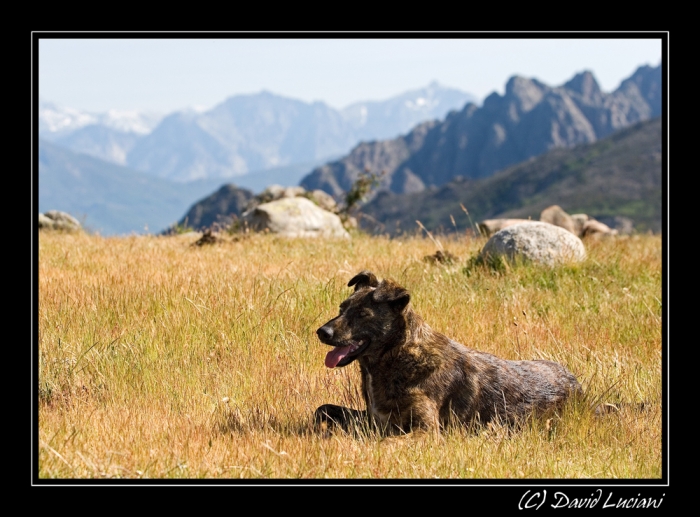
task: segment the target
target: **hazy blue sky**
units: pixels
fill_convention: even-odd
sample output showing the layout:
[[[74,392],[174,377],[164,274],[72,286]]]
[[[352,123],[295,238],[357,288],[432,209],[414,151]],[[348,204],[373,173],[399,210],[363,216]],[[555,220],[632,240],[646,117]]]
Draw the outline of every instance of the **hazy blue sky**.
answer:
[[[136,109],[169,112],[193,106],[210,108],[233,95],[255,93],[263,89],[285,96],[309,102],[320,100],[338,109],[357,101],[385,99],[408,90],[426,86],[433,81],[474,94],[481,100],[491,92],[503,93],[505,82],[515,74],[535,78],[551,86],[558,86],[585,69],[593,72],[603,90],[611,92],[641,64],[657,65],[661,62],[662,47],[660,38],[559,39],[526,37],[517,39],[480,39],[467,35],[459,39],[443,39],[417,34],[416,38],[366,39],[367,35],[345,39],[254,39],[250,37],[219,39],[133,39],[133,33],[126,38],[104,39],[63,39],[43,38],[39,40],[39,92],[41,99],[64,106],[95,112]]]

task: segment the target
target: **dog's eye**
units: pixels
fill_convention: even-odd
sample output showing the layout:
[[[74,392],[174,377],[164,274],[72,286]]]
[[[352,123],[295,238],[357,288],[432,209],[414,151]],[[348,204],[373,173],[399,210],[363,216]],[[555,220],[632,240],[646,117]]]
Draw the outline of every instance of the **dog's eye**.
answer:
[[[364,318],[368,318],[373,316],[373,314],[371,310],[366,308],[364,309],[362,309],[359,314],[359,317]]]

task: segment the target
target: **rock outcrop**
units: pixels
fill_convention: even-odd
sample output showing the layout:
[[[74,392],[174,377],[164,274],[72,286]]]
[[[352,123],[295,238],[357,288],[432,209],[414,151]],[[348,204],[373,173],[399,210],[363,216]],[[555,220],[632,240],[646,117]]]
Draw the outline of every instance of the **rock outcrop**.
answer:
[[[82,230],[82,226],[79,221],[69,214],[65,212],[55,210],[51,210],[44,213],[40,213],[38,219],[38,225],[40,230],[57,230],[73,232]]]
[[[612,229],[605,224],[585,214],[576,214],[570,215],[557,205],[553,205],[541,211],[540,221],[556,225],[569,231],[579,237],[593,237],[617,235],[617,230]]]
[[[558,205],[553,205],[546,208],[540,213],[540,221],[549,223],[567,230],[576,235],[581,236],[581,235],[577,229],[578,226],[576,221]],[[580,218],[579,220],[578,218],[579,224],[583,225]]]
[[[237,187],[233,184],[226,184],[214,193],[193,204],[184,217],[177,223],[180,228],[191,228],[197,231],[203,231],[209,229],[225,229],[229,227],[236,221],[240,222],[243,214],[251,212],[260,205],[282,199],[301,197],[307,198],[324,210],[334,214],[338,214],[338,207],[332,196],[320,190],[308,191],[302,187],[296,186],[286,187],[275,184],[269,186],[262,192],[255,195],[249,190]]]
[[[193,204],[185,215],[177,224],[181,227],[186,227],[201,231],[217,225],[221,227],[227,227],[246,210],[249,204],[254,197],[253,193],[249,190],[237,187],[233,184],[226,184],[212,194]]]

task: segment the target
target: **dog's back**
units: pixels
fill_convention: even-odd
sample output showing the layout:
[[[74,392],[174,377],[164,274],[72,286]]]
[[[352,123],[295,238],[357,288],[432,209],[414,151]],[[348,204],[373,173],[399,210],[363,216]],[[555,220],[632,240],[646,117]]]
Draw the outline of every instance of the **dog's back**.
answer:
[[[459,358],[459,370],[465,373],[460,382],[453,386],[453,394],[440,409],[441,422],[447,421],[450,416],[457,416],[462,423],[475,422],[487,423],[495,419],[506,423],[513,424],[533,413],[539,414],[560,409],[572,394],[580,392],[581,387],[574,375],[562,365],[553,361],[541,360],[520,361],[506,360],[490,354],[471,349],[455,341],[449,340],[450,346],[458,351]]]

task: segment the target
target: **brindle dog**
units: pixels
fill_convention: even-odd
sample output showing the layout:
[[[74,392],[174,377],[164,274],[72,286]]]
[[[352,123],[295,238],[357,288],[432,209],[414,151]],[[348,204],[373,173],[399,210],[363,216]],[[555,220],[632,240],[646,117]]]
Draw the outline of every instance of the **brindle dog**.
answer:
[[[545,360],[517,361],[502,359],[490,354],[471,349],[431,329],[409,305],[410,295],[406,289],[387,279],[379,282],[374,274],[366,270],[353,277],[347,285],[356,287],[354,293],[340,304],[340,314],[319,328],[317,334],[321,342],[334,348],[326,355],[325,364],[328,368],[343,367],[358,359],[361,372],[362,392],[367,410],[358,410],[330,404],[321,405],[315,412],[315,422],[320,428],[329,429],[336,425],[348,431],[365,421],[378,426],[382,432],[389,434],[406,433],[416,429],[436,431],[450,424],[465,425],[482,425],[493,421],[508,424],[520,423],[529,415],[559,410],[572,393],[581,393],[581,386],[573,374],[560,364]]]

